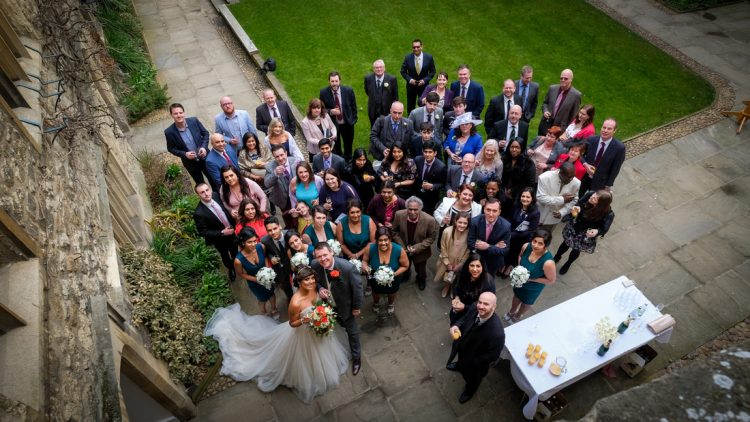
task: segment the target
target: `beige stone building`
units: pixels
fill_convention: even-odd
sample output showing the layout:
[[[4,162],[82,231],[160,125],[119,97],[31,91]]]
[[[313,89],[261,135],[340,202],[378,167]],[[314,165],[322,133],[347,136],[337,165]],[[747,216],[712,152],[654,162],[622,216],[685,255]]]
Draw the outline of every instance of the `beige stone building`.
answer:
[[[128,302],[118,259],[118,247],[128,244],[146,246],[150,236],[144,221],[150,213],[143,187],[143,177],[128,142],[129,129],[113,95],[108,76],[114,67],[106,52],[100,29],[85,0],[4,0],[0,2],[0,227],[0,421],[65,420],[186,420],[195,416],[195,407],[182,387],[171,382],[166,365],[147,352],[146,342],[130,323]]]

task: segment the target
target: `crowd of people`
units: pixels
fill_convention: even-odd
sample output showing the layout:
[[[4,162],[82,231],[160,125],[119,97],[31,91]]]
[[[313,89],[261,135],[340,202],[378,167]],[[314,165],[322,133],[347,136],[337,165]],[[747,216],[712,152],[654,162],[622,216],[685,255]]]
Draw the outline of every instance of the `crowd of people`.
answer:
[[[468,64],[457,67],[457,80],[449,84],[448,72],[437,72],[432,56],[422,51],[422,42],[416,39],[400,70],[406,85],[406,106],[400,102],[396,77],[385,72],[385,62],[377,60],[364,80],[370,126],[368,150],[352,149],[358,112],[353,89],[341,84],[341,74],[330,72],[327,86],[308,104],[301,126],[306,153],[295,142],[296,124],[288,104],[266,89],[253,123],[247,111],[235,109],[232,98],[222,97],[212,134],[195,117],[186,117],[184,107],[176,102],[168,108],[175,123],[165,130],[168,151],[181,158],[201,200],[194,215],[198,233],[217,249],[231,279],[244,279],[259,303],[261,317],[279,320],[275,286],[286,294],[291,328],[309,323],[308,310],[318,299],[331,303],[348,335],[354,375],[361,369],[358,317],[370,295],[372,311],[385,319],[394,315],[400,286],[414,277],[418,289],[427,287],[427,262],[435,252],[438,256],[432,278],[445,298],[454,345],[447,368],[462,372],[467,385],[459,400],[462,404],[472,397],[489,366],[498,356],[504,340],[501,319],[509,325],[522,319],[546,286],[554,283],[558,274],[566,274],[581,252],[594,253],[598,239],[606,234],[613,221],[612,187],[625,157],[625,146],[614,137],[618,127],[615,118],[604,118],[596,135],[595,108],[590,104],[580,105],[581,93],[573,87],[573,71],[565,68],[543,98],[541,122],[533,139],[529,139],[529,122],[537,112],[540,90],[530,66],[523,66],[518,80],[506,79],[501,94],[491,98],[482,121],[485,99],[483,87],[472,79]],[[264,379],[263,369],[299,371],[291,361],[269,361],[253,357],[271,341],[267,336],[261,349],[248,326],[260,329],[265,323],[250,322],[237,306],[219,312],[206,330],[219,340],[224,356],[224,372],[240,379]],[[515,266],[525,267],[530,274],[528,282],[513,289],[513,302],[501,318],[496,315],[496,284],[508,278]],[[323,391],[336,383],[342,370],[340,353],[328,343],[315,357],[336,374],[323,374]],[[298,390],[305,401],[321,391],[319,382],[313,386],[278,377],[258,385],[269,390],[282,383]],[[259,282],[258,272],[268,266],[277,275],[271,287]],[[550,252],[553,231],[562,223],[562,239],[554,255]],[[285,330],[276,346],[295,343],[311,348],[309,341],[291,340]],[[292,264],[297,254],[308,256],[309,264]],[[555,266],[569,250],[568,258],[559,269]],[[378,273],[391,274],[384,283]]]

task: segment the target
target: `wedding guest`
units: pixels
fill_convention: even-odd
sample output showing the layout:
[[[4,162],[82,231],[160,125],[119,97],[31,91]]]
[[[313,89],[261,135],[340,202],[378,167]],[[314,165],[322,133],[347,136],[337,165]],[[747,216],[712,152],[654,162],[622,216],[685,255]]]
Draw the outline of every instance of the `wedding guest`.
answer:
[[[288,256],[280,223],[276,216],[270,216],[265,219],[264,224],[268,234],[260,239],[260,241],[264,247],[264,252],[269,262],[271,267],[277,275],[276,284],[280,286],[289,300],[293,295],[291,280],[291,267]]]
[[[266,167],[267,173],[264,180],[264,184],[269,190],[269,198],[273,204],[280,208],[286,227],[290,227],[294,224],[289,213],[292,207],[289,195],[289,186],[298,161],[293,158],[288,158],[285,150],[281,145],[277,145],[272,148],[272,153],[274,160],[268,163]]]
[[[406,250],[410,264],[415,267],[417,285],[420,290],[424,290],[426,286],[427,272],[427,261],[431,255],[431,248],[438,236],[438,225],[434,218],[423,211],[424,204],[420,198],[411,195],[406,201],[406,209],[397,212],[393,222],[393,239]],[[410,277],[407,273],[406,280]]]
[[[312,211],[310,206],[306,202],[302,201],[297,203],[296,207],[290,210],[290,215],[293,219],[295,221],[292,227],[296,229],[298,233],[303,233],[305,229],[313,223]]]
[[[450,324],[454,325],[457,320],[463,316],[470,306],[477,301],[481,293],[486,292],[490,292],[494,293],[496,289],[493,276],[488,271],[481,257],[475,253],[471,253],[461,268],[453,285],[452,290],[452,298],[451,309],[449,314]]]
[[[450,333],[455,339],[458,334],[458,339],[453,341],[451,354],[446,367],[449,370],[459,371],[462,375],[466,384],[458,400],[461,405],[471,399],[478,388],[481,381],[488,371],[490,365],[498,359],[504,346],[505,336],[503,328],[498,317],[495,313],[497,299],[494,293],[484,292],[480,296],[476,303],[470,307],[463,318],[450,328]],[[458,361],[452,362],[457,353]]]
[[[398,244],[393,241],[391,230],[387,227],[380,227],[375,231],[376,243],[370,243],[368,253],[363,255],[363,268],[371,275],[370,283],[373,299],[373,311],[377,314],[381,312],[380,299],[382,295],[387,295],[387,315],[393,315],[395,311],[394,303],[404,273],[408,271],[409,265],[409,261],[405,250]],[[390,285],[382,285],[377,282],[374,277],[377,271],[382,266],[389,266],[395,275]]]
[[[455,96],[451,102],[452,111],[447,111],[444,116],[443,127],[443,139],[446,139],[451,129],[454,120],[466,112],[467,104],[465,98],[460,96]],[[436,128],[436,130],[440,130],[440,128]],[[448,161],[448,157],[446,157],[446,161]]]
[[[338,222],[337,235],[337,239],[341,245],[343,256],[347,259],[353,259],[362,260],[362,256],[367,252],[367,246],[371,243],[375,243],[375,234],[377,227],[374,221],[367,215],[363,214],[363,204],[357,199],[350,199],[347,204],[346,215]]]
[[[283,121],[279,118],[272,118],[268,127],[268,134],[264,140],[264,144],[269,150],[273,151],[273,146],[279,145],[283,147],[289,157],[292,157],[299,161],[304,161],[304,158],[291,133],[285,130]]]
[[[567,148],[571,143],[584,141],[589,137],[595,135],[595,129],[594,122],[595,110],[594,106],[590,104],[587,104],[580,108],[577,116],[566,128],[559,138]]]
[[[333,146],[337,139],[337,129],[327,112],[321,100],[316,98],[309,102],[306,115],[300,125],[306,140],[306,144],[311,163],[313,160],[313,156],[319,153],[319,142],[324,139],[330,140]]]
[[[313,224],[306,227],[303,233],[303,241],[308,244],[316,245],[321,242],[326,242],[329,240],[335,240],[337,228],[335,224],[328,220],[328,211],[320,205],[312,207]]]
[[[530,241],[531,236],[538,228],[540,221],[540,214],[539,207],[537,206],[533,188],[524,188],[515,204],[509,221],[512,227],[510,245],[505,266],[501,272],[501,277],[506,278],[516,263],[522,246]]]
[[[560,269],[560,274],[566,274],[572,263],[579,257],[581,252],[592,254],[595,252],[597,238],[605,235],[611,226],[615,216],[611,209],[612,195],[609,191],[603,189],[598,191],[589,191],[578,200],[579,207],[573,207],[573,213],[577,212],[577,216],[567,223],[563,230],[564,243],[560,245],[554,257],[555,262],[559,262],[565,252],[572,249],[567,261]]]
[[[304,242],[300,233],[293,229],[289,229],[284,235],[285,242],[288,256],[291,263],[291,259],[296,253],[301,253],[307,256],[310,263],[312,263],[314,256],[314,249],[313,245],[304,243]],[[297,271],[294,267],[293,271]]]
[[[557,224],[561,222],[561,219],[570,213],[578,198],[578,193],[580,185],[580,181],[574,177],[576,171],[572,163],[564,163],[559,169],[544,173],[538,180],[537,201],[539,202],[540,214],[540,221],[542,228],[551,232]]]
[[[476,130],[477,125],[482,124],[482,120],[474,119],[471,112],[466,112],[455,119],[451,125],[451,129],[443,145],[446,156],[446,162],[449,162],[448,157],[450,157],[450,163],[456,165],[461,165],[461,157],[469,153],[475,155],[480,151],[483,144],[482,137]]]
[[[536,183],[535,178],[536,174],[534,161],[527,157],[522,151],[521,145],[517,140],[513,140],[504,154],[502,158],[503,162],[503,174],[501,184],[505,200],[502,207],[507,211],[504,215],[508,216],[512,208],[513,203],[524,188],[530,187],[534,187]]]
[[[266,174],[266,165],[273,160],[270,150],[266,148],[264,144],[260,143],[256,135],[250,132],[246,132],[242,138],[243,148],[239,153],[238,161],[239,167],[243,176],[249,178],[260,186],[264,187],[264,178]]]
[[[457,271],[464,263],[469,255],[469,251],[467,247],[468,232],[471,216],[468,212],[459,212],[452,225],[444,230],[440,242],[440,253],[438,259],[436,271],[434,279],[435,283],[443,282],[444,286],[441,292],[441,297],[446,297],[451,290],[452,284],[455,279]]]
[[[483,258],[483,261],[492,277],[504,266],[504,259],[507,254],[510,241],[510,234],[511,230],[509,222],[500,216],[501,208],[499,201],[492,199],[488,199],[485,204],[482,215],[472,218],[469,234],[468,242],[467,242],[469,249],[474,250]]]
[[[552,255],[548,249],[551,241],[551,234],[543,229],[538,229],[532,234],[530,242],[523,245],[518,264],[529,271],[529,279],[520,287],[514,287],[511,308],[503,317],[506,322],[511,323],[520,321],[528,310],[534,303],[546,285],[550,285],[556,282],[556,268]]]
[[[497,177],[498,182],[502,176],[503,170],[503,165],[497,141],[493,139],[489,139],[482,148],[476,158],[476,164],[475,171],[478,171],[481,176],[481,181],[485,182],[492,177]]]
[[[570,145],[568,152],[560,155],[553,166],[553,170],[559,168],[565,162],[571,162],[575,168],[575,176],[579,181],[582,180],[586,173],[586,169],[581,159],[584,157],[587,149],[587,143],[577,142]]]
[[[500,188],[501,185],[500,180],[500,175],[490,177],[487,181],[483,183],[479,183],[478,188],[478,192],[479,204],[483,207],[488,199],[494,198],[501,202],[503,201],[502,192]]]
[[[537,177],[552,167],[553,164],[561,154],[565,152],[565,147],[558,140],[562,132],[560,128],[556,126],[551,126],[544,137],[539,136],[529,148],[527,151],[528,156],[533,160],[535,164]]]
[[[239,207],[239,218],[235,227],[235,234],[238,234],[243,228],[248,227],[252,228],[260,239],[267,234],[264,223],[269,214],[261,211],[259,204],[251,198],[246,198],[241,203]]]
[[[419,101],[421,105],[425,105],[426,101],[426,97],[429,92],[436,92],[439,97],[438,107],[441,107],[446,113],[452,110],[452,102],[454,95],[447,86],[448,82],[448,73],[444,71],[437,72],[436,84],[427,86],[421,96]]]
[[[411,192],[412,186],[415,182],[417,169],[414,160],[408,157],[405,144],[396,140],[391,147],[390,152],[385,158],[382,164],[378,170],[378,175],[383,183],[388,180],[393,181],[396,193],[401,199],[406,199]]]
[[[237,219],[239,216],[239,206],[243,199],[253,199],[259,204],[261,213],[268,211],[268,199],[265,193],[259,185],[251,180],[240,175],[240,171],[235,167],[231,165],[226,165],[220,169],[223,181],[221,188],[222,192],[222,201],[224,205],[230,212],[233,218]]]
[[[481,214],[482,210],[480,205],[474,201],[475,194],[474,189],[470,184],[462,184],[459,189],[457,197],[444,198],[439,206],[434,211],[433,216],[441,227],[445,227],[453,224],[458,213],[463,212],[469,212],[473,218]]]
[[[205,183],[200,183],[194,187],[195,193],[199,196],[200,202],[194,212],[193,217],[198,235],[204,238],[206,245],[214,246],[219,254],[224,265],[228,271],[228,275],[230,282],[236,278],[233,262],[235,253],[237,249],[235,241],[235,237],[233,228],[235,223],[234,219],[221,202],[218,192],[213,192],[210,186]]]
[[[349,182],[356,190],[363,204],[368,207],[375,193],[376,173],[363,148],[358,148],[354,150],[352,159],[347,168],[346,174]]]
[[[429,213],[433,213],[441,199],[441,192],[447,178],[447,168],[436,156],[439,151],[439,145],[432,140],[422,145],[422,155],[415,158],[415,163],[417,167],[417,180],[415,184],[414,192],[418,192],[424,203],[424,209]]]
[[[389,180],[383,183],[380,194],[375,195],[367,208],[366,214],[373,218],[378,226],[383,226],[390,227],[396,212],[405,208],[405,203],[403,199],[395,195],[395,189],[393,181]]]
[[[234,262],[234,266],[236,274],[247,282],[248,286],[258,301],[261,315],[271,315],[275,320],[279,320],[280,315],[276,305],[276,299],[273,288],[269,289],[259,283],[256,277],[258,271],[266,266],[266,259],[265,248],[262,244],[258,242],[258,236],[252,228],[246,227],[240,231],[238,239],[240,250],[237,254]],[[268,313],[266,306],[266,302],[270,302],[271,309]]]
[[[291,181],[289,187],[289,197],[292,210],[300,202],[304,202],[310,207],[318,205],[320,193],[322,192],[324,186],[324,182],[323,178],[313,173],[313,170],[308,162],[302,161],[296,164],[295,172],[295,176]]]
[[[313,170],[317,176],[323,177],[323,173],[326,169],[331,168],[335,169],[339,175],[344,175],[346,168],[346,162],[342,157],[334,153],[332,147],[332,142],[326,138],[319,141],[318,147],[320,152],[311,159]]]
[[[355,190],[349,183],[342,181],[340,176],[335,169],[331,168],[324,171],[324,180],[325,184],[320,194],[319,198],[324,208],[328,211],[332,221],[337,221],[344,213],[347,202],[351,199],[359,199]]]

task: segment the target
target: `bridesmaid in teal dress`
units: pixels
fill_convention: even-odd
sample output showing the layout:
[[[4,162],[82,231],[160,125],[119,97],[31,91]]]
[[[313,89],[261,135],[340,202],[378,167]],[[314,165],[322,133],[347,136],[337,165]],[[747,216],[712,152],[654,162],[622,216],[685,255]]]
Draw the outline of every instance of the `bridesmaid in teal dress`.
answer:
[[[374,302],[373,309],[377,315],[380,311],[380,298],[384,293],[388,298],[387,314],[391,315],[395,312],[394,303],[403,274],[408,271],[409,265],[409,261],[405,251],[399,244],[392,242],[392,235],[389,228],[382,226],[377,229],[375,235],[377,242],[370,244],[368,253],[363,255],[363,268],[368,269],[371,277],[370,282]],[[394,273],[394,279],[391,286],[383,286],[378,284],[374,279],[374,275],[379,267],[384,265],[390,266]]]
[[[315,246],[320,242],[324,242],[331,239],[336,240],[336,226],[328,220],[328,215],[326,209],[319,205],[315,205],[312,210],[313,223],[305,228],[303,235],[303,241],[308,244]]]
[[[258,237],[254,229],[246,227],[239,232],[239,244],[241,248],[234,261],[235,271],[238,276],[247,281],[249,288],[259,302],[259,306],[262,315],[267,315],[266,302],[270,301],[271,307],[271,316],[278,321],[279,313],[276,307],[276,299],[273,289],[268,289],[258,283],[256,277],[259,270],[266,266],[264,248],[262,244],[258,241]]]
[[[525,313],[536,300],[546,285],[552,285],[556,279],[556,266],[552,255],[548,249],[551,239],[551,234],[543,229],[538,229],[532,235],[530,242],[523,245],[518,265],[525,267],[529,272],[529,280],[520,287],[514,287],[511,308],[502,319],[509,323],[517,322],[522,319]]]
[[[367,246],[371,243],[375,243],[375,234],[377,226],[369,216],[363,214],[364,209],[362,203],[359,199],[353,198],[348,201],[346,209],[346,216],[341,219],[338,224],[337,236],[338,240],[342,247],[342,255],[348,259],[355,259],[362,260],[362,256],[368,251]]]

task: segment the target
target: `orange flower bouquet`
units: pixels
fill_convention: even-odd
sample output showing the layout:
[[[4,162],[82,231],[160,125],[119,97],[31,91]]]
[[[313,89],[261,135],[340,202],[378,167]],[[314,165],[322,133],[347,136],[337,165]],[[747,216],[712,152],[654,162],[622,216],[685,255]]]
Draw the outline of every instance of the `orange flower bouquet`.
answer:
[[[336,325],[335,320],[336,314],[332,307],[327,303],[319,299],[315,304],[315,306],[310,316],[309,326],[310,326],[316,335],[321,336],[331,335]]]

